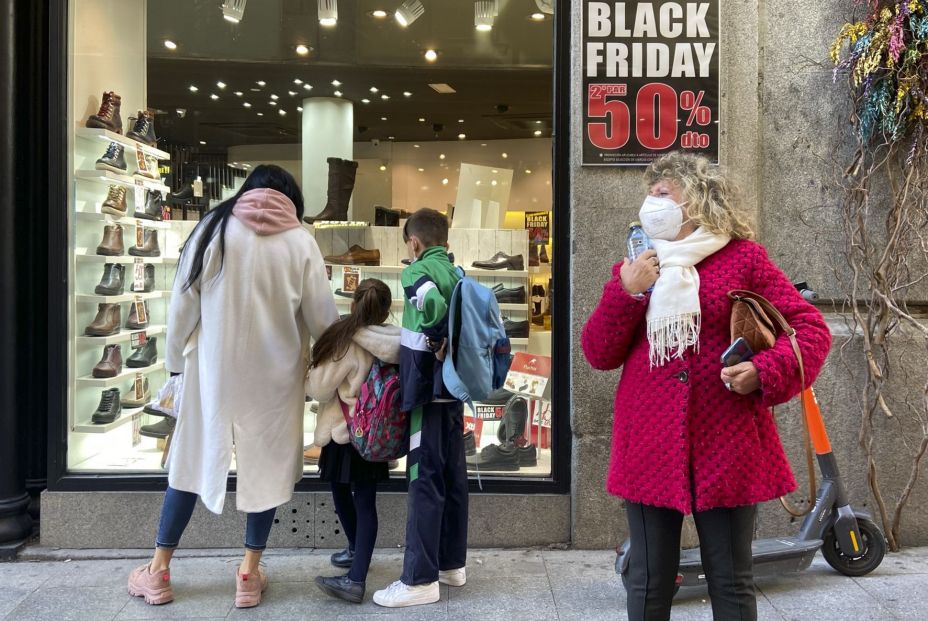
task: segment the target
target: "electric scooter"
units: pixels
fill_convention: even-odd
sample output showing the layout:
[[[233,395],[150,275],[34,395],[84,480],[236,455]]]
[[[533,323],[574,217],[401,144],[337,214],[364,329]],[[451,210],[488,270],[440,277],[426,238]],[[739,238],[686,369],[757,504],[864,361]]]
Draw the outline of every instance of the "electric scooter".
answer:
[[[755,540],[752,544],[755,577],[803,571],[808,568],[819,548],[830,566],[844,575],[856,577],[866,575],[878,567],[883,560],[887,547],[884,534],[867,511],[851,506],[825,427],[819,406],[812,388],[808,387],[799,395],[804,402],[809,432],[822,476],[813,509],[806,515],[796,536]],[[699,549],[682,550],[674,595],[683,587],[706,586],[706,576],[702,566]],[[626,585],[630,544],[627,539],[617,550],[615,569]],[[815,299],[815,294],[803,282],[796,286],[806,299]]]

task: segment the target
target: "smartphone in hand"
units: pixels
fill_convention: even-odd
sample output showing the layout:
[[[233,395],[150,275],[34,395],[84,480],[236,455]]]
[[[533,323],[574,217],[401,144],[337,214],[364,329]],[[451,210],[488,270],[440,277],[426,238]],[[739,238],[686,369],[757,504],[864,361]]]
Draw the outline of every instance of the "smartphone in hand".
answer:
[[[721,362],[725,367],[729,367],[750,360],[754,353],[747,342],[743,337],[739,337],[721,354]]]

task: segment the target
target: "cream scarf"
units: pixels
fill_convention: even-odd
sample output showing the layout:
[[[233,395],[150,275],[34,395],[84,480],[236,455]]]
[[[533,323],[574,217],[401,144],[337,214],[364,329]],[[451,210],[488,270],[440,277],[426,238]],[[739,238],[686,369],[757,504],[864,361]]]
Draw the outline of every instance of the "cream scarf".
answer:
[[[660,263],[660,274],[654,286],[647,311],[647,334],[649,342],[649,359],[651,367],[663,365],[674,357],[680,358],[688,347],[695,347],[698,352],[699,335],[701,326],[701,311],[699,299],[699,276],[695,266],[707,257],[724,247],[730,240],[730,236],[714,234],[700,227],[687,237],[678,241],[652,240]]]

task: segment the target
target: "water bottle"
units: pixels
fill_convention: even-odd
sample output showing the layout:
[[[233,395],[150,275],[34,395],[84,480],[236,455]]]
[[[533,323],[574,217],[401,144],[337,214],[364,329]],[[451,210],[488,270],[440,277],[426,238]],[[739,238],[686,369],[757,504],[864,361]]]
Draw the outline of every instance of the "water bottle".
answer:
[[[634,261],[645,251],[653,248],[650,238],[647,235],[639,222],[632,222],[629,226],[627,238],[627,255],[630,261]]]

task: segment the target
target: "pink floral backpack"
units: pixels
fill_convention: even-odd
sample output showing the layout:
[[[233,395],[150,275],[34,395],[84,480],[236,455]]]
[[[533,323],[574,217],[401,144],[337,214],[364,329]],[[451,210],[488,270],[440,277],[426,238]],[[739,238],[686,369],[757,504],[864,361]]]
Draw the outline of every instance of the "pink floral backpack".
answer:
[[[342,401],[341,406],[348,427],[351,443],[364,460],[374,462],[385,462],[397,459],[408,453],[409,447],[409,427],[408,414],[400,409],[400,380],[398,366],[385,363],[375,358],[367,379],[361,387],[360,392],[353,416],[346,404]]]

